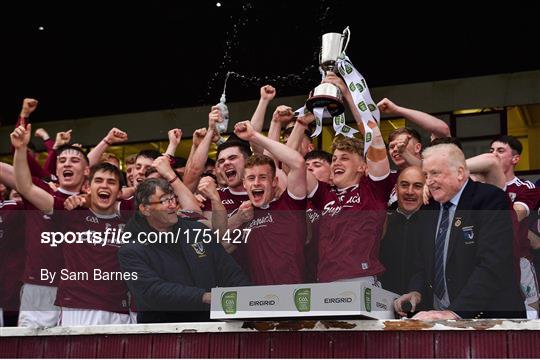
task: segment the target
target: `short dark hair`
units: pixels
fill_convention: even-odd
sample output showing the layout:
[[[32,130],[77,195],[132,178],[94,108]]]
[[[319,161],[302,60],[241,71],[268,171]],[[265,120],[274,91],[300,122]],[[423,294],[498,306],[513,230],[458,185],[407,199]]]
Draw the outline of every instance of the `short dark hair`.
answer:
[[[144,149],[146,150],[142,150],[137,154],[136,159],[136,161],[139,157],[143,157],[148,158],[154,160],[163,155],[159,152],[159,151],[151,149]]]
[[[159,178],[153,178],[151,179],[146,179],[137,186],[135,194],[135,200],[137,208],[141,205],[148,204],[150,201],[150,197],[156,193],[156,189],[159,188],[166,194],[172,194],[173,190],[169,183],[165,179]]]
[[[207,158],[205,165],[206,166],[214,166],[216,165],[216,161],[215,160],[211,158]]]
[[[217,151],[216,158],[219,158],[219,153],[228,148],[234,147],[238,147],[239,151],[243,154],[244,158],[248,159],[247,158],[252,155],[252,151],[248,143],[244,141],[240,140],[232,140],[230,141],[228,140],[218,146]]]
[[[290,136],[294,128],[293,126],[286,128],[283,132],[283,133],[282,137]],[[311,141],[312,136],[312,132],[310,128],[309,127],[304,130],[304,135]]]
[[[251,168],[255,166],[265,165],[269,165],[272,171],[273,176],[277,175],[276,174],[276,166],[274,160],[270,157],[266,155],[260,154],[253,154],[246,160],[245,169]]]
[[[119,186],[121,186],[123,179],[122,173],[118,167],[109,163],[103,162],[104,163],[99,163],[94,165],[90,168],[89,181],[91,183],[95,175],[98,171],[102,171],[112,173],[117,179],[119,183]]]
[[[85,151],[80,147],[71,145],[70,144],[66,144],[59,147],[56,151],[57,157],[60,157],[63,152],[66,151],[70,150],[75,151],[80,153],[87,164],[89,164],[89,160],[87,155]]]
[[[508,144],[510,148],[518,154],[521,155],[523,148],[523,146],[521,142],[516,138],[512,136],[508,135],[499,135],[491,140],[490,146],[492,146],[494,142],[501,142],[505,144]]]
[[[434,146],[440,144],[452,144],[456,145],[459,149],[463,151],[463,148],[460,140],[456,137],[444,137],[440,138],[436,138],[432,140],[430,144],[426,147]]]
[[[332,154],[322,150],[315,150],[308,152],[304,157],[305,161],[307,161],[313,159],[320,159],[325,161],[331,164],[332,160]]]
[[[396,137],[402,134],[406,134],[411,136],[411,137],[416,139],[420,144],[422,143],[422,139],[420,133],[415,129],[408,127],[401,127],[394,130],[389,134],[388,139],[389,142],[393,141]]]

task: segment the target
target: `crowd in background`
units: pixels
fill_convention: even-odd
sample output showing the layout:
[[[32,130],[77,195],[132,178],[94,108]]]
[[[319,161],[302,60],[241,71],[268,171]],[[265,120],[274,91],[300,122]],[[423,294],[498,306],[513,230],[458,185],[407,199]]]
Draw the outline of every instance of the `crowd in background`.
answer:
[[[4,325],[34,327],[200,320],[207,316],[212,286],[274,285],[317,282],[360,281],[400,294],[395,304],[397,314],[408,315],[403,303],[410,302],[416,319],[449,319],[491,317],[517,317],[538,318],[538,286],[535,269],[535,250],[540,248],[539,192],[531,182],[519,179],[514,172],[522,151],[522,143],[507,134],[494,138],[486,152],[465,160],[458,138],[453,138],[446,123],[430,114],[400,106],[385,98],[377,104],[381,113],[403,117],[431,135],[423,140],[419,132],[409,127],[398,128],[384,140],[376,120],[367,121],[373,135],[371,146],[364,152],[364,122],[342,79],[330,72],[323,81],[338,85],[361,133],[354,137],[335,136],[331,153],[315,149],[311,138],[315,117],[312,113],[297,114],[287,105],[276,106],[267,135],[262,134],[265,114],[277,91],[269,84],[260,88],[260,100],[250,120],[238,122],[225,142],[215,126],[224,119],[218,106],[209,109],[208,126],[194,131],[188,159],[174,156],[183,136],[182,129],[170,129],[165,154],[148,148],[125,158],[125,172],[120,171],[120,160],[106,149],[127,141],[128,133],[114,127],[87,155],[80,144],[71,144],[72,130],[57,133],[53,140],[44,128],[32,130],[31,115],[38,107],[37,99],[24,99],[20,116],[11,136],[14,164],[0,163],[0,306]],[[112,239],[98,246],[88,241],[55,245],[43,240],[44,232],[102,232],[108,229],[138,233],[182,231],[183,237],[179,244],[123,244]],[[41,139],[48,152],[45,164],[39,163],[29,145],[31,136]],[[212,143],[218,143],[216,160],[207,157]],[[193,233],[210,235],[212,242],[198,242]],[[96,268],[104,279],[96,280]],[[88,280],[76,274],[90,274]]]

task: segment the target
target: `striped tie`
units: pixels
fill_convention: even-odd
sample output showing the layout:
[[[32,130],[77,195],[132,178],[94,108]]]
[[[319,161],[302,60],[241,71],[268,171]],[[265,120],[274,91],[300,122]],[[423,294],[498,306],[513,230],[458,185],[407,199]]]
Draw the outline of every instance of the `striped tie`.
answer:
[[[452,205],[451,201],[443,204],[443,210],[439,227],[436,239],[435,248],[435,282],[434,291],[436,296],[441,300],[443,299],[445,291],[444,263],[444,253],[445,239],[447,234],[449,221],[449,209]]]

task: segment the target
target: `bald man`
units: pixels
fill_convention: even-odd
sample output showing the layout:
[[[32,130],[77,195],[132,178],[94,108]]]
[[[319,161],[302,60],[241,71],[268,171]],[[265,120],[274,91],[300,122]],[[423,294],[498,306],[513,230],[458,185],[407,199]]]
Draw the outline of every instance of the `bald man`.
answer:
[[[381,243],[380,258],[386,270],[380,278],[383,288],[390,291],[400,294],[407,292],[410,279],[412,277],[414,268],[411,265],[411,260],[417,251],[417,247],[420,228],[417,224],[419,217],[418,210],[422,205],[422,197],[425,180],[421,167],[415,166],[409,166],[401,171],[398,177],[396,187],[398,205],[396,210],[388,213],[387,220],[385,225],[386,231]]]

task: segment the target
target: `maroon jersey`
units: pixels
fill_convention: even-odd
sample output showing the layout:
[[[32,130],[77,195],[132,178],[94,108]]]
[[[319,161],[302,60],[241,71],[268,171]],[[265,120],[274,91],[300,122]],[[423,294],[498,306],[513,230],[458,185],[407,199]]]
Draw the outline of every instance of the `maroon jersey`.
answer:
[[[245,250],[247,254],[249,276],[255,285],[272,285],[302,283],[304,279],[304,245],[306,234],[305,214],[306,210],[306,199],[298,200],[293,198],[286,190],[279,198],[273,201],[265,208],[254,208],[254,218],[245,227],[252,230],[245,241]]]
[[[239,207],[244,201],[248,201],[249,199],[247,192],[236,192],[227,187],[225,188],[219,188],[218,191],[220,197],[223,205],[227,212],[227,216],[230,217],[237,213]],[[244,244],[238,244],[236,250],[231,254],[235,260],[244,270],[248,270],[248,265],[247,261],[244,247],[242,245]],[[204,203],[203,211],[212,211],[211,201],[207,199]]]
[[[23,211],[24,205],[15,201],[7,200],[0,203],[0,307],[8,311],[17,311],[20,304],[19,297],[22,284],[21,279],[24,269],[24,259],[25,255],[24,248],[24,238],[25,220]]]
[[[61,250],[57,247],[52,247],[48,244],[41,243],[41,233],[53,231],[55,227],[50,216],[45,214],[34,206],[27,200],[23,198],[27,225],[25,235],[25,247],[26,253],[25,270],[23,276],[23,282],[32,284],[48,286],[57,286],[58,280],[56,277],[52,283],[47,280],[41,280],[41,270],[45,269],[50,272],[59,272],[63,265],[63,258]],[[45,183],[37,178],[33,178],[34,184],[45,190],[55,197],[55,202],[62,202],[75,193],[70,193],[60,189],[55,192]]]
[[[506,184],[506,192],[512,203],[518,203],[526,207],[530,215],[531,210],[527,203],[523,202],[523,200],[517,200],[520,198],[525,199],[526,193],[529,189],[534,189],[534,184],[529,181],[524,181],[516,177]],[[519,244],[519,257],[523,257],[528,259],[532,258],[531,254],[530,243],[528,239],[528,230],[529,224],[527,220],[524,220],[519,223],[514,222],[514,236],[517,240]]]
[[[398,202],[397,193],[397,185],[396,187],[398,176],[399,178],[400,170],[396,171],[392,170],[389,175],[390,180],[393,184],[392,190],[389,197],[388,202],[388,208],[393,209],[397,208],[397,200]]]
[[[217,189],[220,197],[229,217],[235,214],[242,202],[250,200],[249,199],[247,192],[236,192],[231,190],[229,187]],[[212,211],[211,201],[207,199],[204,203],[203,211]]]
[[[315,208],[321,212],[321,217],[319,229],[319,259],[317,275],[319,282],[330,282],[343,279],[368,276],[379,274],[385,270],[379,260],[379,248],[383,225],[385,220],[388,199],[394,183],[387,175],[384,179],[378,179],[374,180],[370,177],[362,177],[359,184],[345,189],[340,189],[322,182],[318,182],[318,187],[311,199]]]
[[[307,235],[304,249],[305,265],[305,281],[308,283],[316,282],[317,276],[318,249],[319,228],[320,218],[321,216],[319,211],[314,208],[311,199],[307,199],[306,217],[307,223]]]
[[[128,313],[128,303],[127,288],[117,259],[117,253],[121,244],[113,234],[117,234],[123,229],[128,218],[117,214],[109,215],[99,215],[87,208],[79,208],[72,211],[63,211],[63,205],[55,202],[55,221],[64,233],[71,232],[79,235],[89,231],[99,233],[103,237],[107,229],[111,229],[107,241],[94,244],[86,235],[80,243],[65,243],[61,245],[65,264],[62,272],[57,275],[61,277],[58,287],[56,305],[69,308],[91,309],[122,313]],[[115,274],[113,278],[110,274]]]

